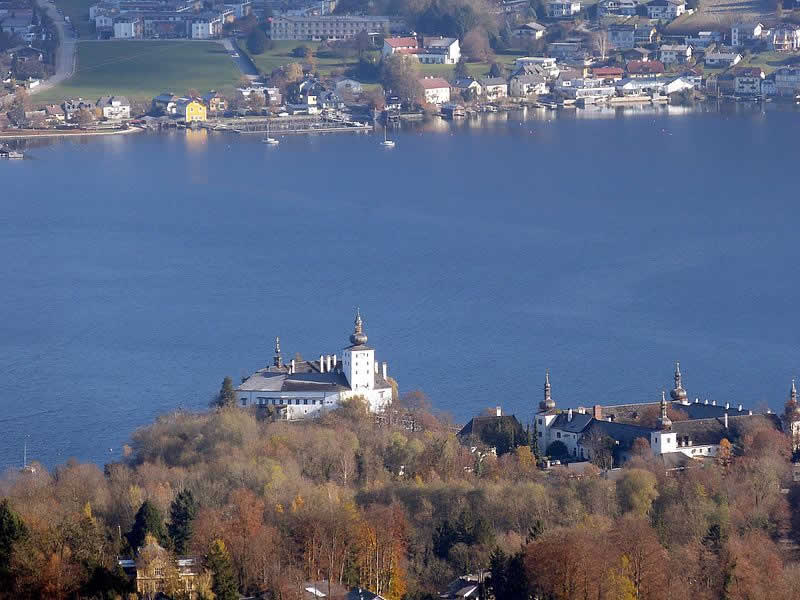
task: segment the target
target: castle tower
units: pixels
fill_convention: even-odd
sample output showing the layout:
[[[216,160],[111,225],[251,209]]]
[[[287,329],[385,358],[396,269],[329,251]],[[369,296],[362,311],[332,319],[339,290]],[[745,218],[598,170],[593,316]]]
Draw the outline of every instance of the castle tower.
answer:
[[[549,378],[549,369],[546,372],[544,387],[544,398],[539,404],[540,409],[544,411],[551,410],[555,408],[555,403],[551,396],[551,386]]]
[[[675,366],[674,381],[674,387],[670,393],[671,399],[676,402],[687,403],[687,393],[682,384],[682,376],[680,370],[679,362],[676,362]]]
[[[788,434],[791,440],[793,451],[800,449],[800,405],[798,405],[798,397],[794,377],[791,384],[789,398],[785,406],[785,410],[783,420],[784,431]]]
[[[273,359],[273,366],[278,368],[282,368],[283,364],[279,337],[275,337],[275,353]]]
[[[343,371],[352,390],[373,390],[375,382],[375,370],[374,349],[366,345],[368,339],[364,331],[360,310],[357,309],[354,325],[354,331],[350,338],[351,345],[344,349],[342,363]]]
[[[667,430],[671,429],[672,423],[667,414],[667,406],[666,395],[665,391],[662,391],[662,397],[660,405],[661,410],[661,414],[657,422],[658,428],[662,430]]]

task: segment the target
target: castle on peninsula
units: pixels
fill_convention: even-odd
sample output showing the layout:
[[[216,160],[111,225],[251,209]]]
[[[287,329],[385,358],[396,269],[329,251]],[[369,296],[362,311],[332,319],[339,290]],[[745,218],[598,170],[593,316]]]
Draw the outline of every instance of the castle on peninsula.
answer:
[[[363,397],[371,412],[381,413],[392,400],[392,386],[389,380],[387,362],[379,363],[375,357],[375,349],[367,345],[368,338],[365,332],[361,315],[357,309],[354,324],[354,331],[349,337],[349,344],[342,349],[341,358],[335,354],[321,354],[318,360],[311,361],[294,359],[285,362],[282,356],[279,337],[275,341],[275,351],[271,365],[257,371],[245,379],[235,391],[239,405],[245,407],[250,406],[273,407],[283,419],[294,420],[318,416],[339,406],[344,400],[358,396]]]

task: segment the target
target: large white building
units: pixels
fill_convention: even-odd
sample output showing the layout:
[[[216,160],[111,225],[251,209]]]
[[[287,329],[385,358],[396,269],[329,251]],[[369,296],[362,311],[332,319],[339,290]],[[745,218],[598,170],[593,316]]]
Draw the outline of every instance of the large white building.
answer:
[[[393,26],[393,19],[387,16],[353,16],[349,15],[321,16],[303,16],[283,15],[272,18],[270,29],[270,38],[274,40],[340,40],[353,38],[363,31],[372,34],[381,34],[390,32]]]
[[[249,406],[272,407],[280,417],[291,420],[313,417],[337,408],[344,400],[358,396],[363,397],[371,411],[377,413],[382,412],[392,400],[392,386],[388,378],[388,367],[386,362],[380,363],[376,361],[374,348],[368,346],[361,316],[357,311],[353,335],[349,337],[350,344],[342,350],[341,360],[336,354],[321,354],[319,360],[310,361],[293,359],[285,364],[281,352],[279,339],[277,339],[272,365],[259,370],[243,381],[236,391],[239,406]]]

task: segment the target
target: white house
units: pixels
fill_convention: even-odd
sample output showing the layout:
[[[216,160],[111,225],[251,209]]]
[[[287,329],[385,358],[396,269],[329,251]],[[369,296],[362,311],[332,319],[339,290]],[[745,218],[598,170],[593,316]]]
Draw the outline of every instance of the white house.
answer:
[[[513,29],[513,35],[519,39],[536,40],[543,38],[546,30],[546,26],[536,22],[531,21],[518,26]]]
[[[509,95],[513,97],[525,97],[534,94],[538,95],[547,94],[549,90],[546,80],[541,76],[533,74],[520,74],[514,76],[510,79],[509,90]]]
[[[223,19],[222,15],[216,14],[206,14],[194,19],[191,24],[191,39],[209,39],[221,36],[223,25]]]
[[[450,102],[450,83],[441,77],[426,77],[421,80],[424,93],[425,101],[431,104],[444,104]]]
[[[97,108],[101,109],[104,118],[108,120],[121,120],[130,119],[131,113],[130,111],[131,107],[127,99],[123,96],[104,96],[99,99],[96,104]]]
[[[734,47],[741,47],[753,40],[760,38],[763,30],[763,27],[761,23],[738,23],[731,26],[731,45]]]
[[[668,95],[671,94],[697,88],[697,84],[688,77],[678,77],[666,83],[661,90],[661,92]]]
[[[390,37],[384,38],[384,44],[382,50],[383,57],[399,54],[414,56],[423,64],[456,64],[461,56],[458,38],[439,37],[423,37],[421,42],[415,37]]]
[[[672,20],[683,14],[687,8],[684,0],[653,0],[647,4],[647,11],[649,19],[660,20]]]
[[[765,75],[762,69],[758,67],[752,68],[737,68],[734,75],[734,91],[736,95],[747,96],[752,96],[761,94],[761,84]]]
[[[776,70],[773,74],[775,83],[776,94],[782,96],[793,96],[800,93],[800,68],[790,67],[785,67]]]
[[[774,51],[783,52],[792,52],[800,49],[800,27],[789,24],[783,24],[777,27],[770,37],[770,46]]]
[[[738,64],[742,59],[741,53],[733,52],[712,52],[705,55],[705,65],[711,67],[729,67]]]
[[[354,333],[350,337],[350,344],[343,349],[341,360],[336,355],[322,354],[318,360],[309,361],[293,359],[286,365],[283,360],[280,347],[280,340],[276,338],[276,345],[272,365],[257,371],[241,383],[236,389],[237,402],[241,407],[256,406],[274,409],[279,417],[291,420],[313,417],[336,408],[345,400],[358,396],[364,397],[370,412],[381,413],[392,400],[392,387],[387,374],[387,362],[380,364],[375,360],[375,350],[367,345],[367,337],[364,332],[361,316],[357,313],[355,321]]]
[[[610,48],[621,50],[632,49],[635,45],[635,35],[636,27],[632,24],[613,24],[608,27],[608,44]]]
[[[139,39],[142,37],[143,25],[141,19],[134,17],[119,17],[114,20],[113,30],[115,39]]]
[[[556,58],[550,57],[522,57],[515,60],[515,71],[518,71],[519,69],[528,65],[535,66],[543,72],[549,77],[553,79],[557,78],[560,74],[560,70],[557,64]]]
[[[581,1],[565,0],[549,0],[546,5],[546,13],[547,17],[557,19],[566,18],[570,18],[581,12]]]
[[[634,0],[602,0],[597,4],[598,8],[598,15],[602,17],[605,16],[635,16],[637,11],[637,2]]]
[[[691,58],[693,50],[691,46],[687,45],[670,45],[666,44],[661,46],[660,51],[660,59],[662,63],[666,65],[677,64],[684,64]]]
[[[508,96],[508,85],[505,79],[498,77],[486,77],[479,80],[483,93],[487,100],[497,100]]]

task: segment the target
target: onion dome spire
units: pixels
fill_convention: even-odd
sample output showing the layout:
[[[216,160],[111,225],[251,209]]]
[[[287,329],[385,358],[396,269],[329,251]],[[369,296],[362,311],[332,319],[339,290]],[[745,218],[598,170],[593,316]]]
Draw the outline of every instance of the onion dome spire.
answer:
[[[662,396],[660,406],[661,414],[657,422],[658,427],[662,430],[667,430],[671,429],[672,422],[667,415],[667,408],[666,393],[662,389]]]
[[[280,345],[280,341],[279,337],[275,337],[275,353],[273,359],[273,365],[279,368],[283,366],[282,356],[281,351]]]
[[[546,370],[546,373],[544,387],[544,397],[542,401],[539,406],[543,410],[550,410],[555,408],[555,403],[551,396],[551,386],[549,378],[549,370]]]
[[[357,311],[354,323],[354,333],[350,336],[350,340],[353,345],[365,345],[368,339],[366,335],[363,331],[363,324],[362,319],[360,313],[360,309],[357,308]]]
[[[679,362],[676,362],[675,366],[675,370],[674,377],[675,387],[671,390],[670,395],[673,400],[679,402],[685,402],[687,399],[687,394],[686,390],[682,387],[682,377],[680,369]]]
[[[800,419],[800,405],[798,405],[797,396],[797,391],[794,378],[793,377],[790,391],[790,395],[785,407],[785,413],[786,417],[792,420],[796,420]]]
[[[797,391],[794,378],[792,378],[791,388],[790,393],[790,399],[791,401],[796,403],[797,401]]]

